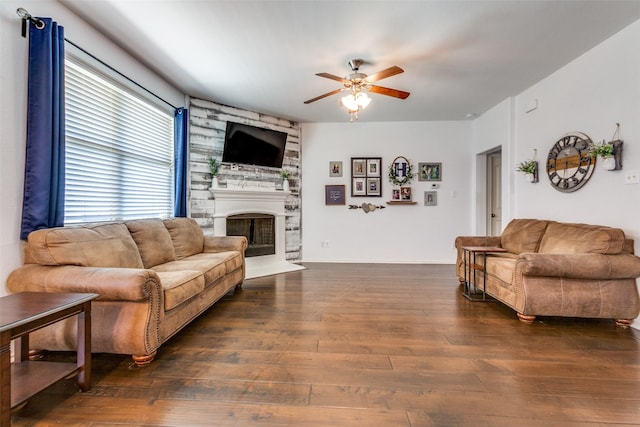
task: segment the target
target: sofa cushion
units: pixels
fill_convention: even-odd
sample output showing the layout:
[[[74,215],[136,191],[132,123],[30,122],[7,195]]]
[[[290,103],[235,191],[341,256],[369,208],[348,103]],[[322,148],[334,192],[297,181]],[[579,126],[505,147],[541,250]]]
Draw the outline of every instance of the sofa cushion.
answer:
[[[540,244],[539,252],[552,254],[583,253],[617,254],[621,253],[624,246],[625,238],[624,233],[621,229],[595,225],[562,223],[552,222],[547,228]]]
[[[161,219],[142,219],[129,221],[125,223],[138,248],[145,268],[148,268],[174,260],[176,256],[170,234]]]
[[[501,236],[501,246],[510,252],[517,254],[537,251],[542,237],[549,222],[544,220],[528,219],[513,219],[504,230]]]
[[[164,272],[191,270],[198,271],[204,275],[204,287],[208,286],[226,274],[226,270],[225,265],[217,260],[209,260],[205,259],[197,260],[190,257],[181,260],[177,260],[154,266],[153,270],[159,273]]]
[[[168,231],[172,240],[175,251],[176,259],[179,260],[189,256],[203,252],[204,242],[204,236],[202,230],[195,220],[188,218],[174,218],[165,220],[164,224]]]
[[[70,226],[37,230],[28,235],[27,249],[29,253],[29,260],[42,265],[72,265],[93,267],[143,268],[143,263],[137,247],[126,226],[121,223],[106,223],[101,224],[86,224],[82,226]]]
[[[513,282],[513,278],[516,262],[517,259],[512,257],[487,256],[486,265],[486,270],[488,275],[492,275],[504,282],[510,284]],[[482,272],[478,272],[475,274],[483,274]]]
[[[235,270],[242,267],[244,261],[243,257],[241,253],[237,251],[223,251],[225,252],[207,253],[203,253],[194,255],[188,259],[197,260],[206,260],[224,264],[226,273],[230,273]]]
[[[164,309],[169,310],[173,309],[183,302],[201,293],[204,288],[204,276],[200,271],[188,270],[176,271],[156,272],[160,278],[164,296]]]

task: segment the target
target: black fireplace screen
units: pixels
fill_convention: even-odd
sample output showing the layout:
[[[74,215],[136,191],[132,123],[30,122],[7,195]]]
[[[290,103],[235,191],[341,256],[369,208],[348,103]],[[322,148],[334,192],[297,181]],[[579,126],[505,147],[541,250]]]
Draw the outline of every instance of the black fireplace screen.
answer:
[[[275,254],[275,219],[273,215],[248,213],[250,214],[241,214],[230,216],[226,220],[227,236],[245,236],[248,241],[248,246],[245,252],[246,257],[258,256]]]

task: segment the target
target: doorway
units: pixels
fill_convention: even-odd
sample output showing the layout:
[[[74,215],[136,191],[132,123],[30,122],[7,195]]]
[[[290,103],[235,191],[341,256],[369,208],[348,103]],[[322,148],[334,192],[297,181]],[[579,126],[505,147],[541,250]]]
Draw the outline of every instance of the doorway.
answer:
[[[487,194],[487,199],[486,203],[487,211],[486,215],[487,221],[487,234],[491,236],[499,236],[502,231],[502,184],[501,163],[502,159],[501,150],[499,149],[487,154]]]

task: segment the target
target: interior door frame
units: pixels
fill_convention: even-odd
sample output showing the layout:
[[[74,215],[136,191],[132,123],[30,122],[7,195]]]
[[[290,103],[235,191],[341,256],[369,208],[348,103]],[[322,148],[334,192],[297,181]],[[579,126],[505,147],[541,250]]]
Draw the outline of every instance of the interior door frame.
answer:
[[[485,222],[486,235],[500,235],[501,229],[497,234],[492,232],[492,215],[493,214],[492,203],[494,183],[495,177],[491,166],[492,158],[500,158],[501,163],[503,159],[501,146],[485,153],[486,159],[486,179]],[[497,184],[502,188],[502,177],[500,176],[497,180]],[[502,207],[500,212],[502,221],[504,216],[503,207]]]

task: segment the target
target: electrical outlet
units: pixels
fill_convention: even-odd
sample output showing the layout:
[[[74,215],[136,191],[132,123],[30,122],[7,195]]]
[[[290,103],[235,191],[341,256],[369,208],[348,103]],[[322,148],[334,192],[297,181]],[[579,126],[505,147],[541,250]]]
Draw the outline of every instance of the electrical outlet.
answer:
[[[321,241],[320,243],[320,247],[323,248],[328,248],[329,246],[329,241]]]
[[[629,171],[625,171],[625,176],[624,183],[627,184],[640,184],[640,171],[638,170],[627,170]]]

